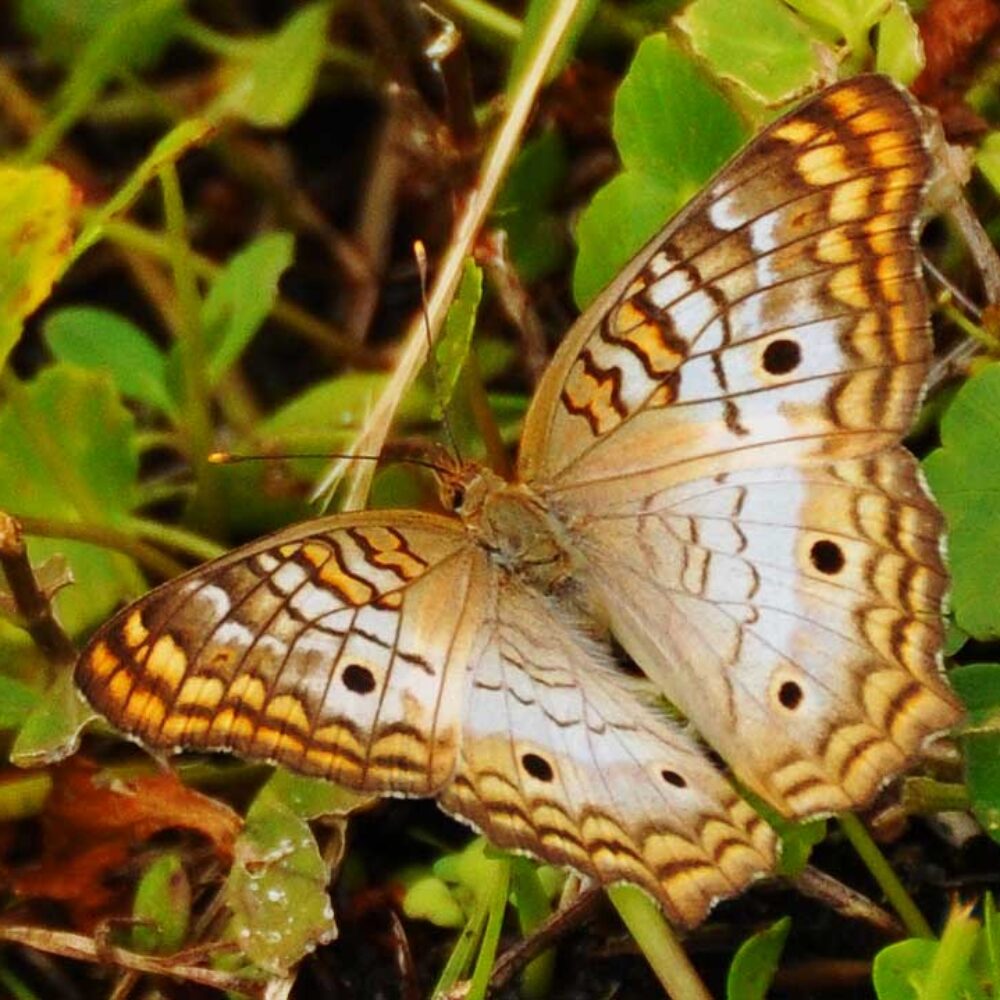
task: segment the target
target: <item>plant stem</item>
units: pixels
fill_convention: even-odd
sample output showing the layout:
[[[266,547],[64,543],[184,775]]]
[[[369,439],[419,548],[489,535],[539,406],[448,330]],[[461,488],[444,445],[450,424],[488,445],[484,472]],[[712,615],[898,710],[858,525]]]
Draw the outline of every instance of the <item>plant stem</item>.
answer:
[[[140,541],[127,532],[101,524],[15,514],[26,534],[32,536],[78,540],[128,555],[154,573],[164,578],[170,578],[184,571],[185,567],[167,555]]]
[[[488,896],[488,917],[467,995],[468,1000],[485,1000],[491,972],[495,958],[508,900],[510,881],[511,860],[504,858],[494,862],[492,868],[492,883]]]
[[[970,808],[970,797],[966,785],[955,782],[944,782],[925,777],[912,777],[903,782],[902,805],[908,814],[929,815],[949,810],[962,811]]]
[[[201,303],[190,249],[187,243],[185,211],[177,171],[173,163],[167,163],[159,170],[167,228],[171,245],[171,262],[182,319],[178,340],[184,386],[184,422],[188,446],[189,457],[198,489],[193,507],[195,519],[210,531],[220,526],[223,520],[215,476],[206,459],[211,450],[212,432],[209,390],[206,376],[208,360],[201,317]]]
[[[522,32],[521,22],[504,11],[483,0],[443,0],[443,7],[463,20],[471,32],[485,42],[492,42],[497,49],[501,47],[509,51],[520,39]]]
[[[910,896],[860,820],[854,814],[844,814],[838,818],[842,830],[902,921],[908,932],[913,937],[934,939],[935,935],[927,921]]]
[[[535,866],[524,858],[515,857],[511,859],[513,892],[520,929],[524,937],[528,936],[552,915],[552,910]],[[524,969],[521,975],[521,995],[528,1000],[539,1000],[550,995],[554,976],[556,953],[554,949],[550,949],[536,956]]]
[[[227,551],[224,547],[194,532],[178,527],[139,517],[130,517],[127,522],[128,526],[135,534],[160,546],[176,550],[203,560],[218,558]]]
[[[608,895],[630,933],[636,941],[661,984],[673,1000],[713,1000],[705,986],[673,931],[656,906],[642,891],[630,885],[615,885],[608,888]]]
[[[943,302],[940,307],[943,314],[966,335],[974,340],[994,356],[1000,353],[1000,345],[995,337],[990,334],[986,329],[968,319],[964,313],[949,302]]]

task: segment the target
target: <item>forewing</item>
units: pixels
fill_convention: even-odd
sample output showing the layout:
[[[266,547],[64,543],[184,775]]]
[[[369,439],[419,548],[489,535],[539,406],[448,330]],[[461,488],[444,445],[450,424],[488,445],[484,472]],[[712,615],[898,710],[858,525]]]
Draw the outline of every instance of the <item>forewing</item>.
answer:
[[[76,681],[88,700],[116,726],[152,748],[230,750],[248,758],[263,758],[361,790],[432,795],[453,772],[460,738],[464,673],[481,609],[485,561],[457,522],[414,512],[384,511],[339,516],[308,522],[238,550],[158,588],[100,628],[76,665]]]
[[[913,418],[931,351],[917,243],[918,210],[930,171],[925,124],[910,97],[885,77],[863,75],[830,88],[766,129],[658,235],[580,319],[560,346],[529,411],[519,462],[521,477],[558,503],[588,506],[724,471],[864,455],[896,442]]]
[[[716,899],[735,894],[774,864],[774,833],[733,790],[691,738],[644,703],[635,686],[607,662],[607,656],[557,613],[545,598],[498,571],[472,661],[458,770],[439,800],[444,808],[472,822],[496,844],[559,864],[568,865],[604,883],[633,882],[652,894],[676,922],[692,925],[700,921]]]
[[[610,614],[611,627],[627,650],[747,784],[785,814],[799,817],[864,806],[886,782],[906,768],[928,740],[960,719],[960,707],[941,674],[942,606],[948,583],[942,559],[943,519],[925,493],[916,461],[899,447],[874,457],[813,466],[742,471],[694,481],[622,505],[582,524],[576,540],[587,557],[584,578]]]

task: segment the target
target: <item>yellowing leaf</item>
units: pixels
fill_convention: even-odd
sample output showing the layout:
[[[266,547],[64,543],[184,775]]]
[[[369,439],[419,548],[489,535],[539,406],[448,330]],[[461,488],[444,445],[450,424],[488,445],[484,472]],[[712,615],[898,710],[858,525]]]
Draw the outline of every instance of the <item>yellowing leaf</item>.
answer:
[[[79,194],[65,174],[51,167],[41,166],[25,169],[0,165],[0,365],[4,362],[21,333],[23,322],[47,297],[66,264],[78,211]]]

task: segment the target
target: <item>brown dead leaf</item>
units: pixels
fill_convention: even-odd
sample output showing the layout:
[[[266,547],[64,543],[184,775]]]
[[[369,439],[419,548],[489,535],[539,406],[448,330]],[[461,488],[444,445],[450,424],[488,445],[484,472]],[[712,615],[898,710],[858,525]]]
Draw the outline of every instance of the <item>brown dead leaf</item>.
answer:
[[[913,85],[914,92],[922,101],[938,109],[948,137],[953,142],[970,140],[989,128],[961,99],[967,82],[964,78],[977,51],[1000,29],[1000,2],[996,0],[931,0],[919,19],[919,26],[925,53],[925,67]]]
[[[53,768],[53,788],[41,817],[42,833],[42,858],[12,874],[13,889],[22,897],[58,900],[66,904],[76,926],[90,930],[101,920],[123,912],[132,884],[116,878],[133,854],[149,837],[168,829],[189,829],[207,838],[217,856],[227,865],[231,863],[236,837],[242,825],[241,817],[227,806],[184,786],[172,772],[109,781],[98,779],[98,766],[78,755]]]

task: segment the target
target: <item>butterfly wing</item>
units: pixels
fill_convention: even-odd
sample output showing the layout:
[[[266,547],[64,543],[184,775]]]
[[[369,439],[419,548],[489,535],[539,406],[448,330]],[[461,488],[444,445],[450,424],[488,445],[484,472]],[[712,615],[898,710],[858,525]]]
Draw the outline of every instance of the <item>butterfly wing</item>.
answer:
[[[895,445],[911,420],[932,351],[916,237],[917,213],[931,168],[921,123],[912,100],[884,77],[866,76],[837,85],[769,127],[663,230],[585,313],[563,341],[529,409],[519,462],[520,478],[563,500],[587,507],[621,497],[734,469],[867,454]]]
[[[739,779],[787,815],[804,816],[864,806],[887,780],[908,767],[928,738],[956,723],[961,711],[941,675],[942,602],[948,583],[941,556],[942,518],[923,490],[916,461],[899,448],[878,455],[834,464],[739,471],[668,488],[592,518],[577,538],[586,559],[588,582],[611,613],[612,626],[625,647],[731,765]]]
[[[499,571],[494,574],[486,615],[473,652],[458,769],[441,796],[442,807],[472,822],[499,845],[574,868],[604,883],[628,881],[642,886],[662,903],[672,920],[688,925],[699,923],[715,900],[738,893],[750,880],[770,870],[774,860],[774,834],[712,766],[693,739],[647,705],[627,678],[614,670],[605,652],[559,615],[547,599]]]
[[[774,864],[774,835],[705,759],[693,741],[645,706],[583,635],[559,618],[546,600],[497,570],[455,521],[395,510],[345,515],[307,523],[238,550],[150,593],[98,630],[78,662],[76,680],[89,701],[118,727],[152,747],[230,750],[249,758],[263,758],[361,790],[441,797],[442,806],[484,830],[496,843],[576,868],[605,882],[630,881],[645,887],[682,923],[697,923],[714,900],[734,893]]]
[[[263,758],[361,790],[432,795],[453,773],[460,740],[464,674],[481,609],[485,561],[457,522],[420,513],[392,511],[344,515],[308,522],[235,551],[151,592],[99,629],[78,661],[75,680],[89,701],[120,729],[153,748],[230,750],[250,758]]]
[[[917,406],[932,350],[917,242],[919,204],[932,169],[919,113],[908,97],[883,77],[859,77],[833,87],[771,126],[659,235],[583,318],[560,349],[529,414],[519,470],[568,526],[587,563],[583,572],[623,645],[749,784],[787,814],[801,816],[860,805],[911,759],[928,737],[957,721],[958,706],[940,676],[943,527],[910,456],[898,444]]]

